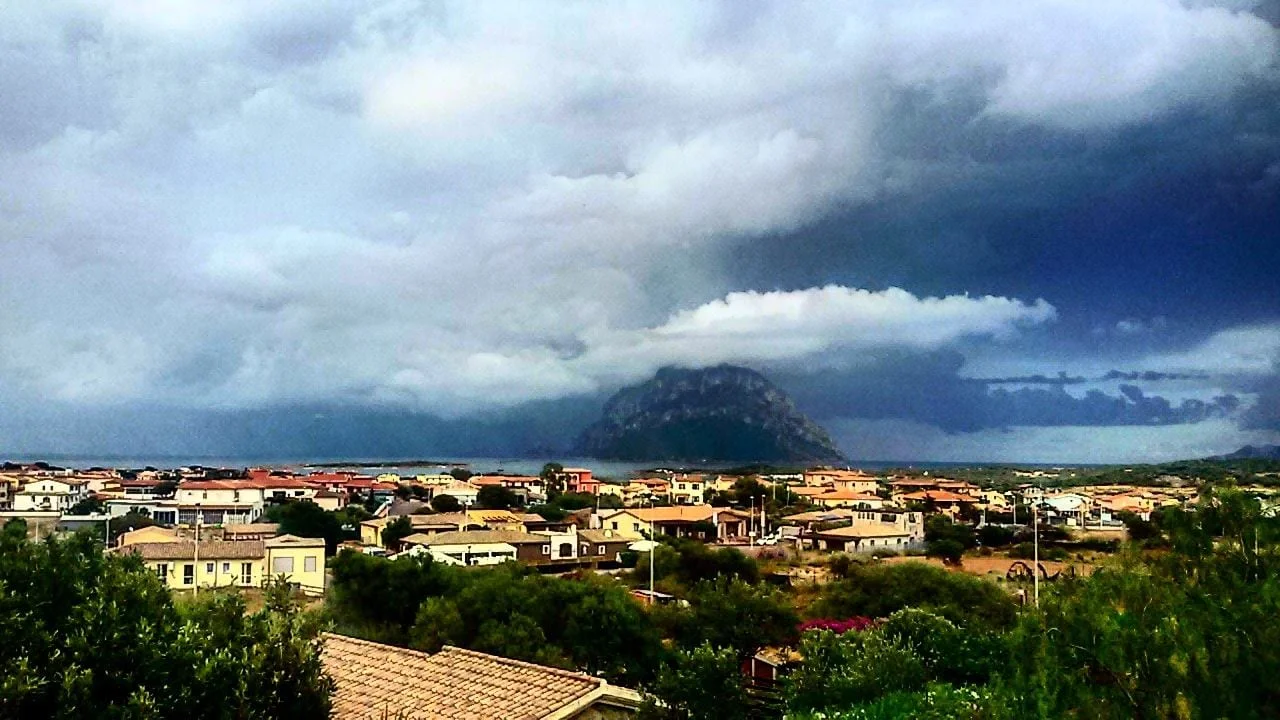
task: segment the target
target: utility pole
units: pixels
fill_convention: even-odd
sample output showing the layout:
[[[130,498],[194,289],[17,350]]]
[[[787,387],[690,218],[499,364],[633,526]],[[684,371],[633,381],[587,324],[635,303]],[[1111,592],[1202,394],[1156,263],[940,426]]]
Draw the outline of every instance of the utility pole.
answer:
[[[200,507],[200,503],[196,503],[195,541],[193,553],[193,576],[194,594],[198,596],[199,587],[198,578],[199,555],[200,530],[202,518],[202,512]]]
[[[657,545],[655,527],[653,523],[653,519],[652,509],[654,508],[652,495],[649,499],[649,506],[651,510],[649,533],[650,544],[649,557],[649,594],[648,601],[650,606],[654,605],[655,597],[655,555]]]
[[[1038,609],[1039,591],[1039,570],[1038,547],[1038,502],[1032,506],[1033,522],[1033,545],[1034,565],[1032,569],[1033,573],[1034,589],[1034,603]]]

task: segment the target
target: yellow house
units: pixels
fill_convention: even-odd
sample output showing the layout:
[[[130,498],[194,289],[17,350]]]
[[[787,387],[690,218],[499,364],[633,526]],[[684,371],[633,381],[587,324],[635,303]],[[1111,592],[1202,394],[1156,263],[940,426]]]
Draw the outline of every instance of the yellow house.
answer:
[[[692,474],[675,475],[670,482],[670,495],[672,503],[683,505],[703,504],[706,488],[706,477],[702,475]]]
[[[117,551],[133,553],[172,590],[188,590],[234,586],[244,588],[261,587],[268,578],[283,576],[285,581],[298,586],[307,594],[320,595],[325,591],[324,558],[324,540],[284,535],[270,540],[230,541],[167,541],[134,543],[122,547]]]
[[[287,582],[296,585],[307,594],[316,595],[323,595],[325,591],[325,541],[321,538],[306,538],[285,534],[264,541],[265,551],[264,566],[271,577],[284,576]]]

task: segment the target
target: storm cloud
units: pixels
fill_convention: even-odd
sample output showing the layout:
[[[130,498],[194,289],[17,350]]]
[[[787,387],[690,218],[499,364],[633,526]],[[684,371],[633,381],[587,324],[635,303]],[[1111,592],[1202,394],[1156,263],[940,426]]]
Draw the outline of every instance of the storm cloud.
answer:
[[[241,2],[216,3],[59,2],[10,4],[0,11],[0,319],[0,452],[110,446],[135,426],[206,428],[172,435],[232,448],[246,440],[218,419],[243,414],[279,424],[339,408],[352,417],[420,418],[426,445],[468,422],[515,447],[516,427],[483,419],[541,402],[584,403],[668,364],[746,363],[828,396],[847,390],[855,408],[829,417],[907,419],[951,432],[1053,425],[1198,424],[1256,416],[1274,367],[1280,291],[1269,274],[1280,260],[1280,41],[1273,7],[1249,2],[999,3],[641,4]],[[354,420],[347,448],[385,432],[386,423]],[[120,426],[95,432],[74,417],[108,417]],[[878,357],[948,358],[906,362],[891,375]],[[1028,379],[993,388],[970,378]],[[158,429],[145,444],[174,448]],[[1091,378],[1068,391],[1054,378]],[[1113,368],[1158,375],[1104,377]],[[33,432],[36,418],[65,418]]]

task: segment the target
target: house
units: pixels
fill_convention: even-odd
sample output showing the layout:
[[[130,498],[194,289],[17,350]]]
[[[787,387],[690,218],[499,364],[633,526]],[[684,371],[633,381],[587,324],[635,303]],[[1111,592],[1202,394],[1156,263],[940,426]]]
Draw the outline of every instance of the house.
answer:
[[[252,522],[262,514],[265,502],[263,489],[250,482],[218,480],[198,480],[185,482],[179,485],[175,497],[177,504],[177,524],[193,525],[198,522],[205,525],[220,525]]]
[[[674,504],[688,505],[700,504],[704,502],[707,485],[707,479],[704,475],[692,474],[679,474],[672,477],[670,484],[670,498]]]
[[[865,543],[866,551],[886,547],[882,539],[890,541],[888,545],[894,549],[909,549],[922,546],[924,541],[923,515],[919,512],[890,508],[873,509],[838,508],[830,510],[808,512],[784,517],[781,521],[804,528],[799,536],[814,547],[843,550],[850,545],[850,551],[857,551],[863,546],[862,539],[876,541]],[[895,538],[903,538],[903,543],[894,542]],[[843,532],[829,535],[837,529]]]
[[[933,508],[940,512],[953,515],[966,508],[975,506],[978,502],[977,498],[944,490],[923,490],[900,494],[894,497],[895,501],[904,505],[911,503],[919,503]]]
[[[742,662],[741,671],[750,687],[768,691],[778,688],[783,675],[803,661],[803,656],[794,649],[767,647],[762,649]]]
[[[818,468],[804,471],[802,477],[804,486],[818,487],[827,486],[837,490],[841,490],[856,493],[874,495],[878,488],[878,479],[859,470]]]
[[[632,540],[644,539],[656,534],[683,537],[703,537],[710,535],[712,539],[722,540],[732,537],[745,537],[747,528],[748,514],[726,508],[717,508],[704,504],[697,504],[604,511],[598,516],[599,529],[609,530]]]
[[[332,720],[375,720],[382,717],[409,720],[621,720],[634,716],[642,702],[640,694],[585,674],[523,662],[449,646],[433,654],[324,633],[321,657],[324,670],[334,681]]]
[[[876,526],[868,524],[855,524],[855,525],[811,531],[805,536],[816,548],[854,553],[870,553],[879,550],[889,550],[900,552],[920,546],[919,542],[914,540],[910,531],[890,525]]]
[[[14,489],[16,482],[5,476],[0,476],[0,511],[10,510],[12,506]]]
[[[529,533],[497,530],[467,530],[440,533],[431,535],[419,534],[410,535],[402,540],[402,544],[408,547],[410,552],[427,552],[436,560],[450,564],[471,566],[497,564],[508,561],[519,561],[531,564],[543,563],[552,556],[551,540],[544,536]]]
[[[273,475],[262,479],[250,481],[243,484],[254,486],[261,489],[264,502],[280,502],[288,500],[312,500],[323,489],[319,486],[291,476],[282,477]]]
[[[522,532],[526,530],[524,518],[526,514],[504,509],[469,509],[463,512],[472,523],[478,524],[490,529]],[[542,519],[540,515],[535,517]]]
[[[13,495],[13,511],[18,512],[55,512],[64,513],[89,496],[88,481],[82,479],[64,478],[41,478],[29,482]]]
[[[873,509],[879,509],[885,505],[886,501],[877,495],[842,489],[834,489],[829,492],[812,497],[813,502],[824,508],[834,508],[843,507]]]
[[[594,495],[598,493],[602,482],[593,476],[592,470],[578,467],[565,467],[557,475],[557,480],[562,483],[566,492],[588,494]]]
[[[148,526],[137,530],[133,530],[122,533],[115,540],[116,547],[146,543],[182,542],[182,540],[174,529],[157,526]]]
[[[414,533],[431,534],[484,527],[482,523],[472,520],[464,513],[440,513],[436,514],[399,516],[407,518]],[[385,517],[360,522],[360,541],[367,546],[383,547],[381,535],[386,526],[398,519],[398,517]]]
[[[338,511],[347,506],[346,495],[326,489],[319,489],[310,500],[316,504],[322,509],[328,511]]]
[[[614,563],[620,561],[620,554],[628,548],[632,541],[606,530],[578,530],[579,556],[581,560],[593,563]]]
[[[309,594],[322,595],[325,588],[324,563],[324,540],[285,535],[266,541],[238,541],[210,540],[206,541],[166,540],[128,544],[112,551],[133,553],[172,590],[235,586],[244,588],[261,587],[268,578],[283,576],[285,581],[296,585]]]
[[[460,504],[466,507],[470,507],[474,505],[478,502],[478,497],[479,487],[470,483],[455,482],[449,485],[432,487],[433,496],[449,495],[458,500]]]
[[[323,538],[304,538],[286,534],[262,541],[266,552],[263,564],[271,577],[283,576],[285,580],[310,595],[323,595],[326,587],[325,566],[325,555],[326,543]]]

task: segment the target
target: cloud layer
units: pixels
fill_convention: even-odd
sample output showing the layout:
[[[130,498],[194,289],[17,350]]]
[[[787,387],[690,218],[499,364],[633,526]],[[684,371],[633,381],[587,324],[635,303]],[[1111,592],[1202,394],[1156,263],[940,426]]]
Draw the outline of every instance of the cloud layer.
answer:
[[[0,13],[0,271],[0,386],[14,418],[38,406],[265,410],[317,403],[420,411],[453,417],[543,399],[595,395],[667,364],[742,362],[786,372],[819,367],[856,368],[863,356],[889,352],[1010,353],[1050,376],[1085,350],[1051,342],[1087,326],[1117,327],[1109,367],[1177,373],[1271,373],[1277,350],[1249,333],[1275,319],[1254,314],[1173,337],[1181,312],[1123,308],[1103,319],[1068,294],[1079,284],[1064,262],[1051,243],[1015,227],[999,238],[964,235],[973,218],[1042,210],[1121,167],[1133,188],[1174,169],[1240,152],[1252,160],[1211,169],[1219,202],[1243,218],[1280,190],[1280,157],[1265,102],[1276,85],[1278,34],[1255,6],[1146,0],[1117,3],[997,2],[973,6],[948,2],[796,4],[274,3],[62,2],[11,4]],[[1192,399],[1215,409],[1216,385],[1154,413],[1172,418]],[[844,227],[844,219],[880,211],[894,218]],[[1116,424],[1152,398],[1128,396]],[[983,427],[1029,416],[1008,400],[1010,414]],[[1025,283],[988,280],[997,271],[1026,277]]]

